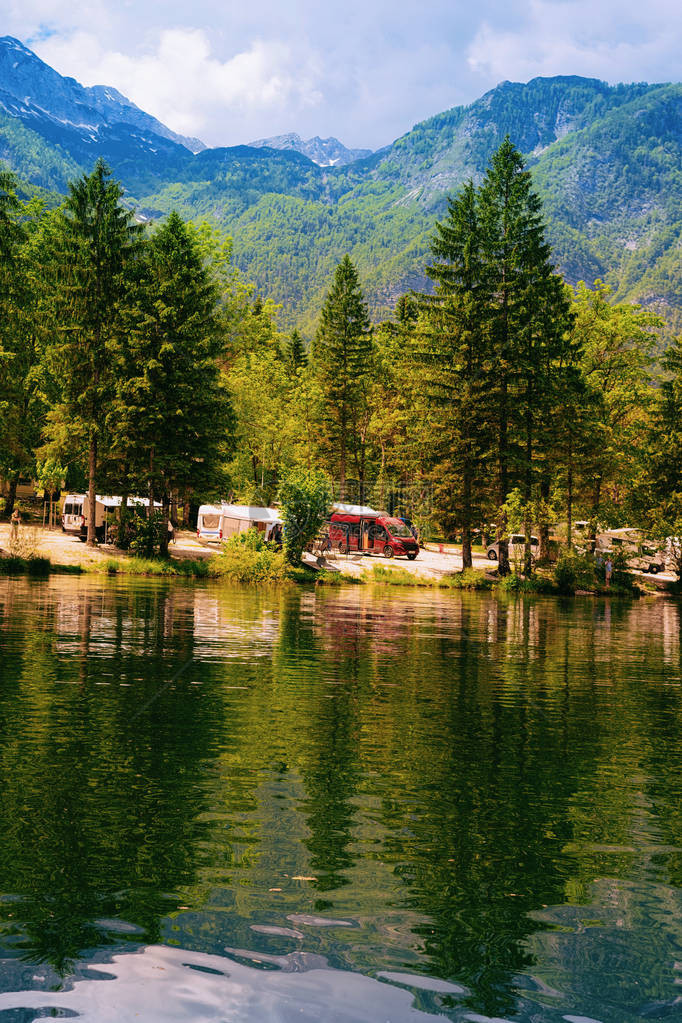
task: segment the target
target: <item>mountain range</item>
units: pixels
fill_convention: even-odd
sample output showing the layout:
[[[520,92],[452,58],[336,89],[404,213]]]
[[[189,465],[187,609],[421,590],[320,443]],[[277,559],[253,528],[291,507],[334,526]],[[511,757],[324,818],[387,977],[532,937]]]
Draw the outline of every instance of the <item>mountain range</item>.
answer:
[[[249,147],[291,150],[301,153],[306,156],[319,166],[323,167],[342,166],[371,155],[372,151],[368,149],[349,149],[334,137],[323,139],[317,136],[305,141],[296,132],[287,134],[250,142]]]
[[[90,168],[99,154],[105,157],[142,215],[156,219],[175,209],[184,217],[213,220],[233,237],[234,260],[262,294],[282,304],[281,323],[311,332],[336,262],[348,251],[358,267],[374,318],[386,316],[403,290],[426,287],[424,272],[435,221],[445,213],[447,196],[469,178],[480,181],[492,153],[507,134],[523,153],[545,206],[548,233],[558,266],[569,281],[605,279],[619,300],[636,300],[663,311],[677,329],[682,323],[682,84],[642,84],[616,85],[574,76],[535,79],[525,84],[503,82],[469,106],[456,107],[421,123],[391,145],[374,154],[349,150],[335,139],[303,141],[298,135],[285,135],[244,146],[208,149],[198,140],[178,136],[113,89],[102,86],[87,89],[55,72],[16,39],[0,38],[0,157],[13,168],[24,184],[62,194],[69,179]]]

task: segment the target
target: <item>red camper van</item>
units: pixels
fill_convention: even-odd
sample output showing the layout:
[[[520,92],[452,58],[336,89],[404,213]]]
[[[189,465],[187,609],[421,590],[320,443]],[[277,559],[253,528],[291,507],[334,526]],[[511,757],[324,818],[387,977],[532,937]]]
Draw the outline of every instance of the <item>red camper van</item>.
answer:
[[[370,508],[348,505],[335,505],[329,522],[329,537],[332,547],[336,547],[343,553],[356,552],[370,554],[380,554],[387,558],[398,556],[404,556],[413,561],[419,553],[419,547],[410,530],[400,519],[375,511]]]

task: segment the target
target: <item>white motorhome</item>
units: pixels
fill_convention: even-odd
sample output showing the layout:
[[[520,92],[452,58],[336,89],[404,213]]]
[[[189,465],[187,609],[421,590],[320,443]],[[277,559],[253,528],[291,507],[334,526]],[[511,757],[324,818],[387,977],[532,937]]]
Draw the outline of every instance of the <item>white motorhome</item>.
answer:
[[[655,574],[665,570],[665,555],[659,551],[654,543],[643,537],[641,530],[635,528],[626,527],[606,531],[597,535],[595,553],[607,556],[617,551],[622,551],[625,555],[628,568],[648,573]]]
[[[82,541],[86,540],[89,518],[89,498],[87,494],[67,494],[63,498],[61,522],[63,532],[77,534]],[[96,495],[95,510],[95,534],[98,541],[106,540],[107,524],[107,516],[121,508],[122,497],[114,496]],[[127,507],[149,507],[149,499],[133,496],[127,499]],[[155,502],[154,508],[161,507],[160,503]]]

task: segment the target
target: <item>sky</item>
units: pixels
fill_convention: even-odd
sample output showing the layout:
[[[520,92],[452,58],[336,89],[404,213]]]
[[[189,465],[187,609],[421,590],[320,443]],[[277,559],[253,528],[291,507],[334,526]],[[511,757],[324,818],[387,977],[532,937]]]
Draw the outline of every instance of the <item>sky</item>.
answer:
[[[335,136],[350,147],[380,148],[406,132],[417,122],[456,105],[470,103],[502,80],[525,81],[537,76],[577,74],[611,81],[679,81],[682,44],[682,4],[677,0],[452,0],[188,0],[87,0],[3,0],[0,33],[16,36],[56,70],[87,85],[111,85],[178,133],[199,137],[208,145],[233,145],[292,131],[304,136]]]

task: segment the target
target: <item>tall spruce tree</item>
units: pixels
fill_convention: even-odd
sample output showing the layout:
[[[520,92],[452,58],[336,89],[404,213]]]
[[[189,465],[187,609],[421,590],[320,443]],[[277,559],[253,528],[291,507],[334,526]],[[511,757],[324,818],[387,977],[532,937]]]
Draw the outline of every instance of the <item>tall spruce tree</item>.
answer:
[[[9,479],[8,512],[12,512],[16,491],[17,473],[16,454],[14,440],[19,412],[16,391],[17,357],[17,347],[20,342],[19,320],[21,277],[19,270],[19,253],[23,236],[23,231],[20,221],[21,204],[16,195],[16,180],[11,173],[0,169],[0,475]]]
[[[89,514],[87,543],[95,545],[95,501],[97,486],[99,446],[103,434],[106,414],[113,396],[114,372],[113,348],[125,299],[125,266],[135,252],[142,227],[134,222],[134,214],[122,204],[123,190],[111,177],[111,173],[105,162],[99,159],[92,173],[70,184],[55,238],[57,275],[55,301],[57,311],[58,333],[52,352],[62,383],[61,417],[87,436]]]
[[[551,250],[545,239],[541,200],[532,190],[530,173],[525,170],[522,156],[507,137],[493,157],[479,192],[479,208],[483,259],[486,265],[486,289],[490,297],[489,319],[493,376],[493,402],[496,433],[495,451],[498,507],[502,509],[512,487],[520,484],[527,509],[531,507],[534,450],[539,422],[548,391],[548,376],[556,365],[570,321],[569,308],[563,286],[550,261]],[[500,574],[508,574],[509,566],[505,516],[501,510],[498,526]],[[530,571],[530,523],[526,521],[526,570]]]
[[[296,374],[298,370],[306,367],[308,362],[307,355],[303,340],[298,330],[294,329],[287,343],[285,354],[287,364],[290,372]]]
[[[436,453],[436,472],[446,473],[452,484],[450,499],[462,529],[463,551],[463,568],[472,568],[472,524],[481,508],[481,498],[486,489],[488,472],[486,456],[491,444],[486,413],[489,384],[486,375],[489,346],[490,300],[479,217],[478,196],[470,181],[455,198],[449,200],[447,220],[437,224],[431,247],[435,262],[427,268],[427,274],[436,283],[435,296],[424,299],[424,374],[434,416],[432,434]]]
[[[117,354],[119,380],[108,423],[114,443],[133,478],[153,497],[161,496],[163,507],[162,553],[167,551],[167,524],[172,493],[184,494],[193,489],[215,490],[217,473],[227,456],[233,427],[231,406],[218,363],[225,350],[225,337],[218,309],[218,290],[203,261],[196,240],[178,214],[172,213],[146,244],[133,269],[130,300],[122,313],[123,332]]]
[[[357,271],[347,254],[336,269],[332,286],[324,302],[314,347],[315,368],[324,396],[324,414],[327,444],[332,467],[338,474],[340,498],[345,498],[348,460],[350,452],[362,453],[356,460],[359,466],[364,466],[364,441],[360,424],[364,421],[364,407],[368,391],[365,385],[371,366],[373,346],[369,318],[359,283]]]

